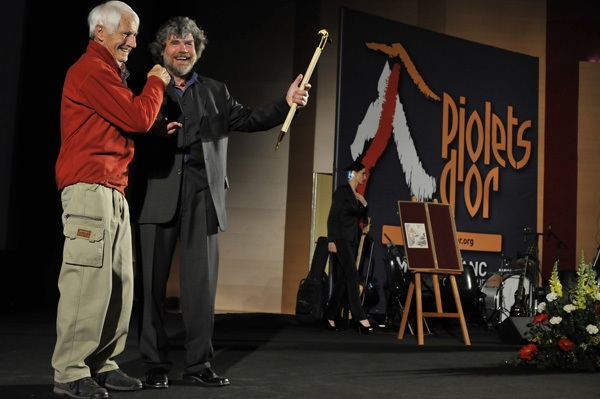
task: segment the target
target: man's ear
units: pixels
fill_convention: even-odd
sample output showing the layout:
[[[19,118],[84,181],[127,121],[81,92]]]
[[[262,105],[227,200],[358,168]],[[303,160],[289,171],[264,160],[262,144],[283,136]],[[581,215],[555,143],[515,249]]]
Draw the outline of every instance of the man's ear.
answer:
[[[103,25],[97,24],[94,31],[95,33],[95,38],[96,40],[101,42],[104,41],[104,36],[106,32],[106,30]]]

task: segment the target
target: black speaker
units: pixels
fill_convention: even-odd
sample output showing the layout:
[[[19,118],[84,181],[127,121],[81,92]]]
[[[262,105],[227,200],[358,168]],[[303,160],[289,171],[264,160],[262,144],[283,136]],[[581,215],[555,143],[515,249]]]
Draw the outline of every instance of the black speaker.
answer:
[[[532,323],[533,319],[532,317],[509,317],[502,322],[499,327],[499,334],[502,342],[512,344],[522,344],[527,341],[526,332],[530,329],[527,325],[528,323]]]

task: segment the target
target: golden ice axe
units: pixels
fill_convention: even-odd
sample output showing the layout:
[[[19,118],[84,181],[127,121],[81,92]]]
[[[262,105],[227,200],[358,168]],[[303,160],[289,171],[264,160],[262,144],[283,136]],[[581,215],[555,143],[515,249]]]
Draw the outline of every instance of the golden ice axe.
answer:
[[[329,35],[327,30],[323,29],[318,32],[321,37],[319,44],[315,50],[312,58],[300,85],[300,89],[303,90],[306,84],[309,80],[316,65],[320,55],[325,46],[328,41],[331,42]],[[297,104],[293,102],[283,125],[276,144],[275,151],[278,149],[281,142],[285,134],[288,130],[290,126],[292,120],[297,108]]]

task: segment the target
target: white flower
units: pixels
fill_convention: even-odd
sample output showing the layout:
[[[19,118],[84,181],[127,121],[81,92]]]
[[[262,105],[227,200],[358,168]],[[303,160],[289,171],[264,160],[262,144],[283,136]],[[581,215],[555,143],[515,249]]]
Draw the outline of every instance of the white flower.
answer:
[[[549,321],[551,324],[556,325],[560,324],[562,320],[562,317],[558,316],[553,316]]]
[[[600,292],[597,292],[595,295],[595,299],[599,301],[600,301]]]
[[[557,293],[553,292],[551,292],[545,296],[548,302],[551,302],[557,299],[558,297]]]
[[[590,324],[591,325],[586,326],[586,330],[590,335],[594,335],[598,333],[599,331],[598,327]]]
[[[546,303],[544,302],[542,302],[538,304],[537,311],[538,313],[542,313],[544,312],[546,308]]]
[[[576,309],[576,307],[572,304],[568,304],[563,307],[563,309],[568,313],[570,313]]]

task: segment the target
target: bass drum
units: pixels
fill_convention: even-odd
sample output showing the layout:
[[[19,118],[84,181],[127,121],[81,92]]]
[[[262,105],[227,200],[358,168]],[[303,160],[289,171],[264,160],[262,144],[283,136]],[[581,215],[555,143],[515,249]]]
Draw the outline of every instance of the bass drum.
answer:
[[[481,290],[485,295],[485,304],[487,319],[494,324],[493,321],[500,323],[510,316],[510,311],[515,302],[515,294],[518,290],[520,275],[504,276],[500,274],[494,274],[486,280]],[[530,285],[530,279],[524,276],[523,285],[526,297],[529,295]]]
[[[481,292],[485,295],[484,299],[486,318],[491,325],[499,325],[499,320],[498,320],[500,308],[500,289],[504,278],[499,274],[492,274],[485,282],[481,288]]]

